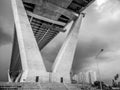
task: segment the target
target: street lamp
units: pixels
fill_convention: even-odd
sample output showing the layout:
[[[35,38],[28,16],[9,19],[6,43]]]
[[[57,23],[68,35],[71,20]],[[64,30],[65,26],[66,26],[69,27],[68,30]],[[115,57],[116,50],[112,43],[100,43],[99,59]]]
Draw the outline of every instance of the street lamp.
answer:
[[[105,50],[103,49],[101,49],[95,57],[97,69],[98,70],[98,74],[100,79],[100,86],[101,90],[103,90],[102,87],[102,79],[99,67],[99,64],[97,60],[99,55]]]

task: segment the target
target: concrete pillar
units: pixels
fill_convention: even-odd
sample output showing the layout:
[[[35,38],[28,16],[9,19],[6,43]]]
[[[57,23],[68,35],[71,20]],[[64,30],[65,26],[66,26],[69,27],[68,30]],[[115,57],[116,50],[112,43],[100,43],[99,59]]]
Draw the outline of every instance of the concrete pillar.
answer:
[[[74,22],[66,38],[66,39],[63,44],[57,56],[52,68],[53,76],[53,81],[58,82],[62,81],[60,80],[63,79],[63,82],[68,83],[70,83],[71,82],[70,77],[70,73],[74,57],[74,52],[75,54],[76,47],[78,40],[79,32],[83,16],[83,14],[80,14],[79,16]]]
[[[9,69],[8,71],[8,82],[12,82],[11,77],[10,79]]]
[[[48,75],[49,77],[49,75],[46,70],[45,66],[43,62],[43,60],[36,41],[31,27],[25,10],[23,5],[22,0],[11,0],[12,4],[13,13],[14,17],[16,30],[18,41],[19,48],[20,52],[20,54],[22,66],[23,71],[20,82],[35,82],[37,76],[38,77],[39,75],[39,81],[44,81],[44,82],[49,80]]]

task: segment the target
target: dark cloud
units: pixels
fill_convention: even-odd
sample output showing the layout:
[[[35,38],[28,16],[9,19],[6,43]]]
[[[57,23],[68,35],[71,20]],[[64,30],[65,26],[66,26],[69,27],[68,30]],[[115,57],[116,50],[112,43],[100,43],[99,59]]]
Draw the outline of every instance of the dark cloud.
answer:
[[[90,65],[92,64],[90,63],[94,63],[88,59],[92,57],[95,57],[100,50],[100,49],[104,48],[104,49],[108,48],[108,44],[100,39],[98,38],[96,38],[92,40],[87,42],[81,42],[81,40],[78,44],[75,55],[73,65],[73,69],[74,73],[77,73],[82,69],[89,66]]]
[[[12,50],[12,46],[13,30],[13,21],[12,12],[11,5],[10,1],[12,0],[0,0],[0,73],[1,71],[0,76],[0,81],[8,81],[7,78],[7,74],[10,62],[11,54]]]
[[[3,28],[1,26],[0,29],[0,46],[8,43],[12,42],[12,39],[10,35],[4,32]]]
[[[12,48],[12,44],[10,43],[8,44],[2,45],[0,48],[0,73],[1,71],[0,76],[0,81],[9,81],[7,80],[8,78],[7,79],[8,75],[7,77],[8,73],[7,75],[9,67],[11,56]]]

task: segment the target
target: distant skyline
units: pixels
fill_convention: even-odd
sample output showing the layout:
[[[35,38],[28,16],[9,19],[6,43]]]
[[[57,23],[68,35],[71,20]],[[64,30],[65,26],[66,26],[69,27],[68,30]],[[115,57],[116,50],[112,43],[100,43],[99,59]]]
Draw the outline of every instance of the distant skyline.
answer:
[[[96,0],[96,2],[95,2],[84,11],[86,14],[85,18],[83,19],[82,26],[80,32],[78,45],[77,47],[75,56],[73,66],[74,73],[78,73],[79,71],[96,70],[95,59],[95,57],[99,51],[99,50],[103,48],[105,50],[99,56],[97,60],[98,60],[100,70],[102,77],[103,80],[108,83],[112,81],[111,80],[118,72],[120,75],[120,64],[119,66],[120,60],[120,0]],[[0,72],[1,70],[0,77],[0,81],[6,81],[7,79],[7,71],[9,67],[11,56],[12,47],[13,35],[13,27],[14,23],[13,20],[12,12],[10,0],[1,0],[0,3]],[[45,64],[48,69],[51,68],[53,62],[64,39],[67,33],[68,32],[64,33],[61,33],[44,48],[41,52],[43,56],[45,63]]]

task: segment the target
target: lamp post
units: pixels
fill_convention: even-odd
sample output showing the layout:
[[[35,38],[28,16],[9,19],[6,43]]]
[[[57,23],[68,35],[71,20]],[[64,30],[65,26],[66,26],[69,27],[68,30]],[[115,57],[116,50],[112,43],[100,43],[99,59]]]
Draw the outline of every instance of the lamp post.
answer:
[[[103,49],[101,49],[95,57],[96,61],[96,65],[97,67],[98,73],[100,80],[100,89],[103,90],[102,87],[102,80],[101,82],[102,79],[99,67],[99,64],[97,60],[99,55],[105,50]]]

